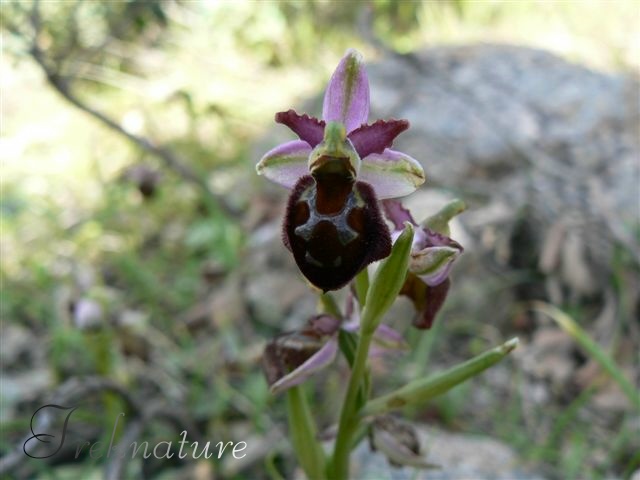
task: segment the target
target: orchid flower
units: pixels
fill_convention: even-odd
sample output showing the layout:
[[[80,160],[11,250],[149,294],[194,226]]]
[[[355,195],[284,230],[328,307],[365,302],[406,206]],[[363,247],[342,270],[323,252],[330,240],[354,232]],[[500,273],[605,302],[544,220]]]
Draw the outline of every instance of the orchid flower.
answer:
[[[391,247],[390,234],[378,207],[378,200],[403,196],[412,192],[424,182],[424,173],[420,164],[410,156],[390,148],[396,136],[409,127],[408,120],[380,120],[367,125],[369,110],[369,85],[361,55],[354,50],[349,50],[340,62],[329,83],[324,98],[322,120],[306,115],[300,115],[293,110],[276,114],[275,121],[288,126],[299,138],[276,147],[265,154],[256,166],[258,173],[291,190],[283,226],[283,242],[292,253],[297,264],[304,276],[314,285],[325,291],[340,289],[366,266],[389,255]]]
[[[346,321],[342,322],[338,319],[328,314],[316,315],[310,319],[302,330],[280,335],[267,344],[262,360],[264,371],[272,393],[277,394],[305,381],[316,372],[325,368],[335,360],[339,348],[338,341],[338,334],[341,329],[347,332],[354,333],[359,331],[360,325],[358,308],[351,296],[347,303]],[[376,330],[373,338],[376,349],[371,351],[369,355],[373,357],[394,351],[406,350],[408,345],[401,335],[389,326],[382,324]]]
[[[449,290],[450,285],[449,274],[454,262],[463,251],[463,247],[457,242],[447,236],[432,229],[427,226],[423,226],[415,229],[409,264],[409,271],[403,287],[399,293],[409,297],[412,301],[419,314],[412,324],[419,329],[429,329],[432,325],[436,315],[443,305]],[[393,200],[384,200],[383,205],[387,218],[393,223],[395,229],[392,235],[392,239],[397,238],[402,230],[405,222],[409,222],[418,227],[418,225],[408,210],[404,208],[400,202]],[[453,214],[461,213],[463,206],[455,210]]]

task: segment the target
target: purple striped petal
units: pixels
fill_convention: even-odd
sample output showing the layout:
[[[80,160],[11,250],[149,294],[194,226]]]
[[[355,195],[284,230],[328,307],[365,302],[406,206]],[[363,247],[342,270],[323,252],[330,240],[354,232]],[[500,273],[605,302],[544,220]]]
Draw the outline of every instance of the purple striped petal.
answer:
[[[425,181],[423,168],[415,159],[403,153],[386,148],[382,154],[372,154],[363,158],[358,179],[373,186],[378,199],[394,198],[410,194]]]
[[[369,110],[369,85],[361,54],[350,48],[342,59],[332,76],[324,96],[323,111],[323,119],[327,122],[339,122],[345,125],[347,132],[351,132],[367,121]]]
[[[337,342],[335,338],[331,338],[325,345],[307,360],[298,367],[271,385],[270,390],[272,394],[277,394],[303,382],[316,372],[326,367],[334,361],[338,347]]]
[[[409,268],[411,272],[417,275],[429,286],[434,286],[443,282],[449,275],[453,262],[457,259],[461,252],[459,249],[446,246],[439,246],[435,247],[430,247],[411,253],[410,263]]]
[[[270,180],[283,186],[290,189],[295,185],[300,178],[308,173],[308,157],[312,150],[308,143],[301,140],[296,140],[279,145],[265,154],[256,166],[257,173],[264,176]]]
[[[414,225],[417,225],[409,210],[404,207],[401,202],[397,200],[388,199],[381,202],[386,216],[393,224],[396,230],[404,230],[404,222],[409,222]],[[416,229],[414,236],[414,245],[416,242],[416,237],[419,233],[420,229]]]
[[[383,153],[384,150],[391,147],[395,138],[402,132],[410,127],[408,120],[398,120],[392,119],[390,120],[379,120],[370,125],[363,125],[348,134],[348,136],[361,158],[373,153]]]
[[[463,248],[460,244],[446,235],[437,232],[427,227],[423,227],[422,229],[416,229],[416,234],[414,237],[414,248],[418,250],[429,247],[440,246],[445,246],[455,248],[462,252]]]
[[[306,114],[300,115],[291,109],[285,112],[280,112],[275,115],[275,122],[288,126],[302,140],[306,142],[313,148],[323,140],[324,132],[325,122],[309,116]]]

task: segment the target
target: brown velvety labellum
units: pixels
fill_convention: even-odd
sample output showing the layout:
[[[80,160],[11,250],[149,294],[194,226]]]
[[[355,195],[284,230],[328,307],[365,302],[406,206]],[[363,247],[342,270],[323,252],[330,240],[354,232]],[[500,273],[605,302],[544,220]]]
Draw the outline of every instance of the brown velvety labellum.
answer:
[[[292,252],[299,268],[303,274],[311,283],[324,291],[339,289],[345,285],[358,273],[371,262],[379,260],[389,255],[391,250],[390,234],[378,208],[378,204],[373,187],[363,182],[352,182],[328,174],[314,177],[308,176],[302,177],[295,186],[289,200],[283,228],[283,239],[285,244]]]

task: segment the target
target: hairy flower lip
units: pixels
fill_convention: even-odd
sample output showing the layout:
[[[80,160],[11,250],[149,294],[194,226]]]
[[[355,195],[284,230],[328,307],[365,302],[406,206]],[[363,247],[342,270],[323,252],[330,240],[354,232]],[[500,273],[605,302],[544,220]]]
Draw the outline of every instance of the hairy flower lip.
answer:
[[[347,185],[348,191],[346,204],[339,202],[329,209],[332,213],[323,213],[325,202],[337,197],[320,198],[320,194],[327,185],[323,182],[321,190],[313,176],[306,175],[298,181],[289,197],[283,225],[283,242],[292,253],[300,270],[310,283],[324,291],[337,290],[350,282],[356,274],[368,265],[389,255],[391,248],[390,234],[379,209],[373,188],[364,182],[355,181],[352,188]]]

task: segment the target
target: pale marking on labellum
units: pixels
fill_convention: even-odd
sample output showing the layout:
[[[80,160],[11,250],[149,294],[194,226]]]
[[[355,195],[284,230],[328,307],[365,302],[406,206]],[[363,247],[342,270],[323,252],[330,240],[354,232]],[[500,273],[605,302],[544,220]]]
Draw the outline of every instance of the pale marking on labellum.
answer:
[[[306,241],[310,241],[313,235],[314,230],[319,223],[325,221],[331,223],[336,229],[338,233],[338,237],[342,245],[346,245],[357,238],[359,234],[348,225],[348,214],[355,208],[364,206],[364,202],[353,190],[349,195],[342,209],[337,214],[321,214],[317,212],[316,203],[316,190],[310,187],[301,197],[299,202],[307,201],[309,209],[309,219],[302,225],[295,228],[294,233]],[[336,259],[336,262],[341,261],[341,259]],[[318,264],[317,260],[313,259]]]

